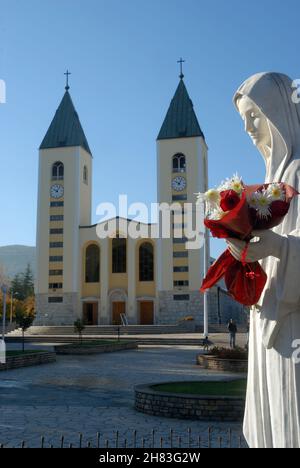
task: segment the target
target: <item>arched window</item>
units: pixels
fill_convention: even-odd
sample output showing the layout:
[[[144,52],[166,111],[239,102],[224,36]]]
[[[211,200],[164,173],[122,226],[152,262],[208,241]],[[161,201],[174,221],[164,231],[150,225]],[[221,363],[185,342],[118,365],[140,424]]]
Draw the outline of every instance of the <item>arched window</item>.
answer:
[[[52,179],[55,180],[63,180],[64,178],[64,166],[62,162],[57,162],[53,164],[52,169]]]
[[[154,279],[154,258],[153,245],[149,242],[145,242],[140,246],[139,251],[139,281],[153,281]]]
[[[87,166],[84,166],[83,171],[83,179],[84,183],[88,184],[88,170]]]
[[[173,168],[173,172],[178,172],[182,173],[186,172],[186,157],[182,154],[176,154],[173,158],[172,165]]]
[[[85,282],[88,283],[98,283],[100,279],[100,250],[98,246],[94,244],[90,244],[86,249],[85,266]]]
[[[117,237],[112,240],[112,273],[126,273],[126,239],[124,238]]]

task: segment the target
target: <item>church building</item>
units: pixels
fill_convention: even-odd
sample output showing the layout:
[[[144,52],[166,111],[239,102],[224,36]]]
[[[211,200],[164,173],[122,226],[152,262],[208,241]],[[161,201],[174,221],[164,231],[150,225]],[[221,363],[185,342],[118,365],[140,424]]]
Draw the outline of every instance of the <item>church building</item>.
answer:
[[[186,237],[173,236],[178,227],[175,218],[171,219],[171,234],[170,238],[154,237],[136,239],[123,235],[122,226],[132,220],[116,218],[117,229],[113,236],[102,239],[97,236],[97,225],[92,225],[91,201],[92,195],[93,156],[86,137],[71,98],[68,83],[65,93],[40,147],[39,156],[37,231],[37,246],[36,325],[70,325],[78,318],[83,319],[87,325],[136,324],[175,324],[184,317],[192,316],[197,324],[203,324],[203,295],[198,291],[203,278],[204,249],[186,250]],[[179,83],[157,138],[157,203],[195,203],[195,194],[207,190],[207,146],[181,73]],[[214,307],[212,307],[210,322],[218,321]]]

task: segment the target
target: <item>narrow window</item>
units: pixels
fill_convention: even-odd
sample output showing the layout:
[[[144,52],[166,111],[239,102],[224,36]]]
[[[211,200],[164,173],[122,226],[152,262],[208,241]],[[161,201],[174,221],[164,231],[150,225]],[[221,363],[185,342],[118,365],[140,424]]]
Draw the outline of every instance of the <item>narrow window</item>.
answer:
[[[149,242],[145,242],[140,246],[139,251],[139,281],[153,281],[154,279],[154,262],[153,245]]]
[[[100,250],[98,246],[94,244],[91,244],[93,245],[89,245],[86,249],[85,268],[85,282],[88,283],[98,283],[100,279]]]
[[[119,238],[119,237],[112,240],[112,272],[115,273],[126,273],[126,239],[124,238]]]
[[[52,167],[52,180],[63,180],[64,178],[64,167],[63,163],[58,161],[59,162],[54,163]]]
[[[173,157],[172,164],[173,172],[176,173],[185,173],[186,171],[186,157],[182,154],[177,154]]]
[[[87,166],[84,166],[83,171],[83,180],[85,184],[88,184],[88,171]]]

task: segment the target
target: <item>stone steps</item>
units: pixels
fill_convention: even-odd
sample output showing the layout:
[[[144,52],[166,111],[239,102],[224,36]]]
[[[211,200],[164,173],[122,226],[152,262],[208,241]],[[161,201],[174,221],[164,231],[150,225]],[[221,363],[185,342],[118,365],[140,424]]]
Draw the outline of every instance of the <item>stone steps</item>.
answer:
[[[171,334],[189,333],[189,328],[185,326],[159,325],[151,325],[147,326],[137,325],[129,325],[127,326],[120,326],[120,333],[130,335],[148,335]],[[46,336],[74,335],[74,326],[33,326],[28,330],[26,331],[26,335],[35,336],[48,335]],[[118,326],[86,326],[83,332],[83,336],[112,335],[116,335],[118,332]],[[21,336],[21,330],[17,329],[7,335],[9,336]],[[190,330],[190,332],[194,332],[194,330]]]
[[[134,341],[141,345],[150,345],[181,346],[196,346],[200,348],[202,347],[203,341],[202,337],[196,338],[173,338],[169,336],[165,337],[129,336],[121,336],[119,341]],[[38,336],[30,335],[32,336],[25,335],[25,342],[36,343],[71,343],[78,342],[79,338],[75,335],[71,336],[57,336],[49,335]],[[106,339],[116,339],[116,335],[112,336],[85,336],[84,339],[86,341],[90,341],[101,338]],[[6,342],[22,342],[22,337],[20,336],[6,336]]]

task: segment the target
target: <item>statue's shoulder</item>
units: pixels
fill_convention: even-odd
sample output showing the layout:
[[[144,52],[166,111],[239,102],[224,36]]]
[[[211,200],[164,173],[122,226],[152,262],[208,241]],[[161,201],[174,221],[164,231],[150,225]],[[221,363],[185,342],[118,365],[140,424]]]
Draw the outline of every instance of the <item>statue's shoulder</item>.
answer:
[[[299,184],[300,172],[300,156],[299,154],[299,159],[293,159],[288,165],[284,173],[283,181],[288,182],[286,183],[292,184],[292,180],[297,181],[298,181]]]

